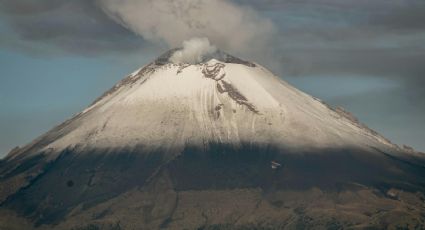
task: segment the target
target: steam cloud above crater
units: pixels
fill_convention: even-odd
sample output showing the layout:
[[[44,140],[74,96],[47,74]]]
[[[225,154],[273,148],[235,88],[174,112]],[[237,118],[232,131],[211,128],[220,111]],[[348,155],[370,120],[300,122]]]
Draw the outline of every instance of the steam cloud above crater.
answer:
[[[170,61],[174,63],[181,63],[196,64],[201,62],[203,58],[214,53],[217,49],[215,46],[211,45],[208,39],[206,38],[193,38],[191,39],[183,42],[183,46],[181,50],[176,51],[170,58]]]
[[[269,20],[262,17],[250,8],[242,6],[223,0],[124,0],[120,1],[110,0],[98,0],[98,3],[108,16],[145,39],[157,44],[166,44],[169,48],[180,47],[183,41],[196,37],[206,37],[215,45],[224,50],[237,53],[253,53],[264,48],[272,37],[275,30],[273,23]]]

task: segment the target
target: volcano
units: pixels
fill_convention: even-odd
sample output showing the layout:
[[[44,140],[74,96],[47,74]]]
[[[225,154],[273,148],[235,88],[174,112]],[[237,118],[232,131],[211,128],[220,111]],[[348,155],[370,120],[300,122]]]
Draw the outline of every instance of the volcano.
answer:
[[[320,100],[298,90],[258,64],[240,59],[219,51],[196,64],[174,63],[168,60],[176,50],[171,50],[151,63],[129,75],[84,110],[22,148],[15,148],[0,163],[0,229],[288,229],[393,229],[402,228],[425,229],[425,155],[411,149],[398,147],[361,123],[348,112],[340,108],[332,108]]]

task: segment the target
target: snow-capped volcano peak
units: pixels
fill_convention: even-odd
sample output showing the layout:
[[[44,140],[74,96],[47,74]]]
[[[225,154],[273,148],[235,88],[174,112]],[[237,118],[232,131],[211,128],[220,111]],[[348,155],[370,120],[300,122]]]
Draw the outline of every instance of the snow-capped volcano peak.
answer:
[[[424,191],[425,177],[424,157],[412,151],[407,152],[397,148],[384,138],[361,124],[347,112],[341,109],[333,109],[317,99],[296,89],[277,77],[260,65],[239,59],[218,50],[208,55],[196,55],[196,64],[173,62],[170,58],[179,50],[171,50],[151,63],[129,75],[83,111],[21,149],[16,149],[0,162],[0,213],[12,213],[29,219],[42,227],[46,224],[55,229],[84,229],[77,225],[124,218],[125,228],[154,229],[177,229],[181,226],[197,229],[205,226],[204,222],[220,218],[218,223],[237,222],[242,219],[266,224],[263,213],[272,212],[276,219],[271,226],[283,227],[282,220],[293,220],[291,216],[282,218],[282,213],[298,213],[311,201],[315,202],[311,213],[318,212],[322,222],[331,218],[321,217],[334,208],[338,214],[353,210],[349,220],[365,215],[365,211],[387,209],[396,202],[411,215],[424,208],[419,205],[409,207],[408,203],[420,204],[420,200],[395,201],[398,191]],[[294,202],[293,195],[299,193],[302,203],[295,203],[292,210],[286,207]],[[386,217],[377,212],[376,216],[366,215],[374,222]],[[400,208],[394,208],[391,217],[400,215]],[[10,219],[8,214],[0,216],[7,224]],[[344,199],[350,204],[339,209]],[[377,195],[380,188],[386,195]],[[289,200],[277,200],[278,195]],[[240,197],[250,197],[241,203]],[[306,201],[307,194],[314,194]],[[412,220],[401,215],[401,219]],[[347,194],[353,197],[346,200]],[[358,210],[351,207],[363,207]]]
[[[169,59],[179,50],[170,50],[150,64],[132,73],[97,100],[88,108],[58,128],[48,134],[50,141],[42,148],[59,152],[66,148],[78,146],[85,148],[119,148],[143,145],[154,149],[158,147],[182,148],[186,145],[206,145],[210,143],[225,143],[237,146],[242,143],[271,144],[291,149],[306,148],[331,148],[347,146],[365,147],[374,146],[392,146],[385,139],[349,119],[343,114],[331,109],[320,101],[296,89],[277,77],[260,65],[239,59],[218,50],[197,64],[174,63]]]

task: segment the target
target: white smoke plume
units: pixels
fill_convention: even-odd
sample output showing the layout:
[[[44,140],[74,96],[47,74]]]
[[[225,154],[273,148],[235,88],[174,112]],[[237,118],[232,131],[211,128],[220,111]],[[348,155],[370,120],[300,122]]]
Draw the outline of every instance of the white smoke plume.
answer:
[[[174,63],[181,63],[196,64],[201,62],[203,58],[204,57],[214,53],[217,49],[215,46],[211,45],[208,39],[206,38],[193,38],[191,39],[183,42],[183,46],[182,49],[177,51],[170,57],[170,61]]]
[[[206,37],[215,45],[221,49],[237,54],[243,53],[245,54],[258,52],[258,50],[267,45],[268,41],[272,38],[274,30],[274,24],[269,20],[262,17],[250,8],[238,5],[226,0],[119,0],[98,0],[98,3],[107,14],[117,22],[141,36],[146,40],[159,44],[165,44],[172,48],[181,46],[183,41],[196,37]]]

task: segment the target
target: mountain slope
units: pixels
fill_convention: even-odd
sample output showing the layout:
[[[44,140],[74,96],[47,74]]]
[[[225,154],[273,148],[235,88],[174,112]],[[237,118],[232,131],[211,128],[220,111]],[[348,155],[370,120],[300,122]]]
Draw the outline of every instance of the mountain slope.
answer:
[[[259,65],[238,59],[224,53],[195,65],[170,63],[168,60],[175,50],[171,50],[150,64],[131,74],[94,102],[91,106],[21,149],[14,150],[0,164],[0,198],[2,215],[27,220],[28,225],[40,228],[89,229],[91,225],[106,229],[175,228],[206,228],[211,227],[230,228],[263,226],[273,228],[315,227],[319,222],[324,226],[381,226],[392,224],[385,219],[393,215],[400,217],[400,226],[411,222],[423,227],[424,215],[425,162],[422,154],[400,149],[378,134],[359,123],[344,111],[331,108],[322,102],[290,86]],[[379,212],[370,214],[370,209],[385,210],[385,215]]]

